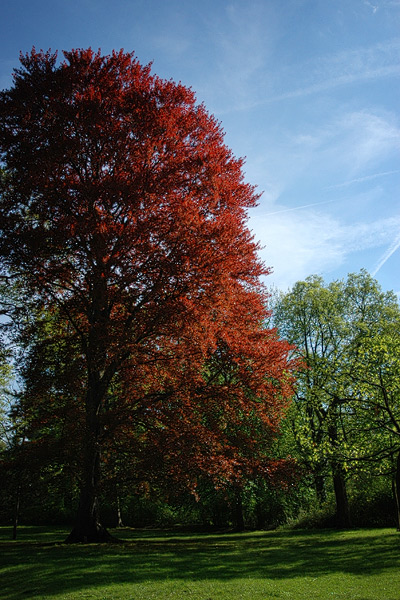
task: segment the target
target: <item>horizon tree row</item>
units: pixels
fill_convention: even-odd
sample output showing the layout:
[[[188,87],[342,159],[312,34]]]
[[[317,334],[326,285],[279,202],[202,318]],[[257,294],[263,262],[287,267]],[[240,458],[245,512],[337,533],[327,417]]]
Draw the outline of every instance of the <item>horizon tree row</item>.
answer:
[[[169,430],[169,422],[160,410],[155,422],[153,412],[129,404],[121,411],[121,385],[116,381],[108,396],[108,409],[102,420],[102,481],[98,489],[103,501],[103,515],[108,524],[168,524],[174,519],[218,526],[253,527],[271,527],[303,517],[303,523],[343,526],[375,524],[390,525],[398,522],[399,428],[399,309],[395,295],[381,291],[375,280],[363,271],[327,285],[318,276],[295,284],[291,291],[275,299],[274,321],[291,339],[297,334],[297,345],[290,350],[298,355],[296,393],[281,423],[279,433],[271,438],[256,418],[235,423],[227,418],[219,392],[227,393],[226,402],[230,403],[239,383],[230,358],[220,353],[214,356],[205,377],[211,394],[208,417],[222,425],[230,445],[220,449],[218,460],[231,451],[232,438],[240,451],[240,459],[229,477],[219,462],[206,468],[189,444],[197,439],[188,426],[186,443]],[[74,352],[66,354],[65,336],[57,318],[40,318],[28,310],[29,322],[19,332],[21,389],[14,404],[12,434],[1,458],[2,479],[7,482],[0,500],[0,517],[16,515],[19,503],[26,518],[69,521],[75,504],[80,475],[80,436],[76,435],[85,420],[78,396],[85,380],[80,359],[74,361]],[[336,504],[335,520],[329,516],[332,496]]]

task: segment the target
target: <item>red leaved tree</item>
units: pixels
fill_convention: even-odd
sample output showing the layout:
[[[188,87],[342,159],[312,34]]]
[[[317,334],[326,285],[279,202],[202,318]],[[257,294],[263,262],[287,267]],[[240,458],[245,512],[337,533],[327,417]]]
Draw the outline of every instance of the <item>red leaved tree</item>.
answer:
[[[267,436],[274,433],[290,393],[288,346],[263,327],[266,315],[266,296],[259,279],[269,271],[257,259],[257,246],[246,226],[247,210],[258,202],[254,188],[243,181],[242,164],[224,144],[221,128],[186,87],[156,77],[130,54],[117,51],[106,57],[89,49],[64,52],[64,61],[58,64],[56,54],[33,51],[21,57],[22,68],[15,71],[13,88],[0,93],[0,151],[7,171],[2,183],[0,214],[0,252],[3,277],[23,279],[27,298],[67,322],[76,361],[81,357],[83,426],[77,428],[82,455],[81,492],[77,520],[69,541],[105,541],[110,537],[99,521],[98,498],[102,446],[107,426],[117,432],[135,425],[135,418],[146,424],[154,439],[164,439],[170,460],[193,441],[190,459],[204,469],[228,472],[250,458],[243,448],[251,438],[252,422],[262,423]],[[245,422],[249,424],[247,436],[239,428]]]

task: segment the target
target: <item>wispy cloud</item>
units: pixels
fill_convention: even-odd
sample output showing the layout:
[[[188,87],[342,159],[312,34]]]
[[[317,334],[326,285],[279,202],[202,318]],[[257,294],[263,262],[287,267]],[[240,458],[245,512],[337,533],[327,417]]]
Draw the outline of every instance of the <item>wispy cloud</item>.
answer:
[[[369,7],[370,7],[373,13],[375,14],[377,11],[379,7],[379,5],[375,5],[368,1],[369,0],[364,0],[364,4]]]
[[[252,85],[247,89],[248,93],[247,101],[243,98],[245,89],[240,84],[237,88],[242,90],[241,102],[230,106],[235,110],[248,110],[260,106],[287,100],[296,99],[322,93],[337,88],[357,83],[391,77],[396,77],[400,75],[400,38],[395,38],[368,46],[338,52],[288,66],[281,66],[278,77],[276,73],[272,80],[269,75],[270,67],[269,56],[259,50],[256,63],[253,62],[253,56],[237,41],[236,52],[247,59],[251,59],[251,75],[263,66],[264,74],[263,78],[258,77],[258,88],[256,96]],[[233,88],[244,81],[239,64],[230,74],[231,78],[229,86]],[[260,37],[255,35],[253,44]],[[261,64],[261,57],[264,57],[264,65]],[[297,82],[297,86],[293,87],[293,82]]]
[[[207,79],[200,88],[212,99],[210,104],[218,104],[217,111],[219,115],[235,110],[239,110],[257,102],[260,97],[260,89],[264,95],[266,90],[271,90],[268,76],[264,78],[265,71],[270,65],[270,57],[277,41],[277,28],[273,26],[276,20],[274,4],[257,0],[251,0],[247,2],[233,1],[226,4],[222,13],[212,14],[208,21],[209,39],[214,49],[215,60],[208,70]]]
[[[293,98],[327,90],[339,86],[346,85],[361,81],[396,75],[400,73],[400,38],[394,38],[374,45],[347,50],[315,59],[304,65],[302,71],[305,75],[302,86],[298,88],[281,94],[273,99]]]
[[[400,129],[395,115],[389,113],[375,114],[371,111],[360,111],[334,115],[331,120],[312,124],[306,123],[299,132],[288,131],[286,136],[281,134],[279,138],[272,137],[257,148],[253,143],[253,154],[249,161],[249,169],[250,181],[256,181],[260,188],[266,192],[261,201],[268,213],[286,212],[333,202],[332,195],[334,190],[349,187],[358,183],[387,178],[386,184],[391,183],[390,175],[396,175],[400,170],[387,168],[396,165],[400,151]],[[294,197],[298,198],[298,207],[294,206]],[[307,194],[305,203],[303,193]]]
[[[353,172],[370,165],[376,165],[376,159],[386,158],[389,154],[400,151],[400,129],[396,117],[392,115],[372,113],[371,111],[362,111],[360,112],[350,113],[342,119],[343,130],[348,132],[347,136],[349,141],[353,146],[354,151],[352,163],[353,165]]]
[[[352,184],[394,174],[400,170],[384,168],[389,160],[394,164],[398,159],[400,151],[400,128],[395,114],[369,111],[356,111],[337,115],[330,121],[316,127],[309,127],[308,131],[296,135],[287,143],[286,152],[286,159],[302,169],[302,177],[312,165],[309,177],[314,179],[316,171],[324,181],[323,189],[331,189],[348,186]],[[286,172],[290,172],[286,164]],[[376,171],[380,166],[382,171]]]
[[[382,257],[377,267],[381,268],[384,263],[382,259],[388,260],[400,245],[400,217],[384,219],[369,223],[358,222],[352,225],[348,225],[330,216],[309,210],[301,212],[258,216],[251,221],[250,225],[256,237],[264,247],[261,253],[262,258],[273,270],[273,274],[268,277],[268,283],[284,290],[288,289],[297,281],[316,273],[326,276],[343,266],[351,255],[384,247],[388,238],[396,240]],[[360,264],[359,268],[368,268],[367,264]]]
[[[303,97],[328,91],[335,88],[355,83],[358,81],[396,76],[400,75],[400,64],[393,64],[355,71],[351,73],[338,74],[334,77],[327,78],[312,84],[272,96],[258,103],[276,102],[289,99],[293,99]]]

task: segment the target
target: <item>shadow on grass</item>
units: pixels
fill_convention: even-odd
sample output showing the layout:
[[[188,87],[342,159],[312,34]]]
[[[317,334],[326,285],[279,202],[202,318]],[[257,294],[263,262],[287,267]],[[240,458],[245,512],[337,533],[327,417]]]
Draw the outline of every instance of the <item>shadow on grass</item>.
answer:
[[[266,578],[274,580],[301,577],[315,578],[336,573],[346,573],[354,575],[375,575],[400,566],[400,536],[394,532],[374,530],[360,531],[348,532],[318,531],[259,532],[240,534],[200,534],[196,536],[165,534],[158,532],[124,532],[132,538],[120,545],[71,545],[30,542],[2,542],[0,546],[2,570],[5,578],[0,585],[0,598],[10,600],[42,594],[63,594],[81,591],[87,588],[173,579],[194,581],[208,579],[228,580],[241,577],[256,578]],[[20,578],[19,586],[14,580]]]

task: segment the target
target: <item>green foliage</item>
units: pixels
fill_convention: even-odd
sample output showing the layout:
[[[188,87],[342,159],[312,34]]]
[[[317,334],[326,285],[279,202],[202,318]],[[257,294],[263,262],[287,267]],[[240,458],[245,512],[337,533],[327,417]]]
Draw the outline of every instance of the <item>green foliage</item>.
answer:
[[[354,480],[355,474],[363,471],[379,476],[387,475],[389,486],[396,473],[395,461],[400,451],[400,309],[394,293],[383,293],[377,282],[362,270],[359,274],[350,274],[347,279],[326,285],[322,278],[314,276],[296,284],[289,293],[277,295],[274,302],[274,321],[281,335],[296,346],[294,353],[302,362],[298,375],[297,390],[284,432],[285,437],[292,439],[293,451],[306,470],[313,474],[317,497],[321,506],[326,499],[326,479],[332,475],[335,485],[337,512],[342,513],[343,521],[349,523],[345,513],[348,509],[346,481]]]

